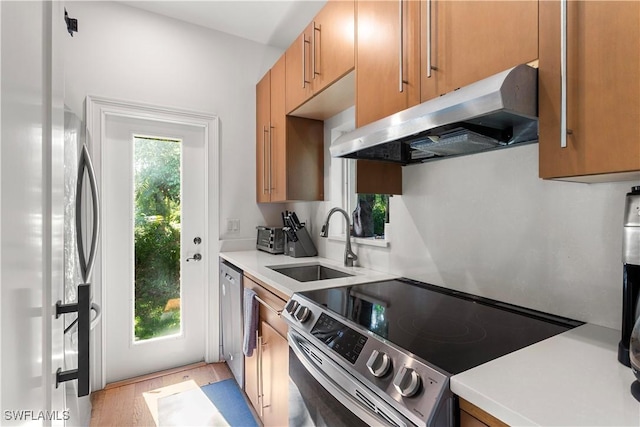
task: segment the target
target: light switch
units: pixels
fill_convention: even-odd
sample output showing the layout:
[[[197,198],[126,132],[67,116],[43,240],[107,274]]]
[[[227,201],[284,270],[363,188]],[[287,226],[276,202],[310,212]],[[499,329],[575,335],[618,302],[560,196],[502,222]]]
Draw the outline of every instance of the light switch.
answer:
[[[238,219],[227,219],[227,232],[229,232],[236,233],[240,231],[240,220]]]

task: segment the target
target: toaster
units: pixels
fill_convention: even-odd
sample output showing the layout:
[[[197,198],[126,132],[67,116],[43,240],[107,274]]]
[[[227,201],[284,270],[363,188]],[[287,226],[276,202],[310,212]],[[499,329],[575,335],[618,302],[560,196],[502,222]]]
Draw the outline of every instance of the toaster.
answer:
[[[256,249],[264,251],[273,254],[283,254],[285,247],[283,227],[261,226],[256,227],[257,232]]]

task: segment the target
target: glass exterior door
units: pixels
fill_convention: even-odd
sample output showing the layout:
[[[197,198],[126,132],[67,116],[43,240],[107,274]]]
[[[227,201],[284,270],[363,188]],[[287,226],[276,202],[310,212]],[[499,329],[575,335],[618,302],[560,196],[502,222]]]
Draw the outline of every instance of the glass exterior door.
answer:
[[[106,331],[106,379],[107,383],[203,360],[205,348],[205,315],[204,290],[206,255],[205,217],[206,195],[206,155],[204,130],[199,127],[114,116],[107,118],[103,165],[104,175],[104,203],[107,211],[104,220],[106,295],[105,313]]]

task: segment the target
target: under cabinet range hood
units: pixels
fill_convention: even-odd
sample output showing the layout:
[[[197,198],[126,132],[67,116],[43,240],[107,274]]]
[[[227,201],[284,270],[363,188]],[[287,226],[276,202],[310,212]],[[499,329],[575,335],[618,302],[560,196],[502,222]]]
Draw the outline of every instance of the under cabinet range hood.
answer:
[[[537,97],[537,69],[523,64],[510,69],[364,126],[341,136],[331,145],[330,152],[333,157],[387,161],[406,165],[446,156],[467,154],[519,143],[538,140]]]

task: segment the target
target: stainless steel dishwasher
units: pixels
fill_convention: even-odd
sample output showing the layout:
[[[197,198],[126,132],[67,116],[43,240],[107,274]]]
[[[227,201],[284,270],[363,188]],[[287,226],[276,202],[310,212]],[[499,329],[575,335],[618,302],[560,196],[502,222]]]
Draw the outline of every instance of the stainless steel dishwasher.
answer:
[[[242,280],[243,272],[235,266],[225,261],[220,260],[220,308],[221,355],[228,365],[240,387],[244,387],[243,331],[243,306],[242,302],[243,286]]]

